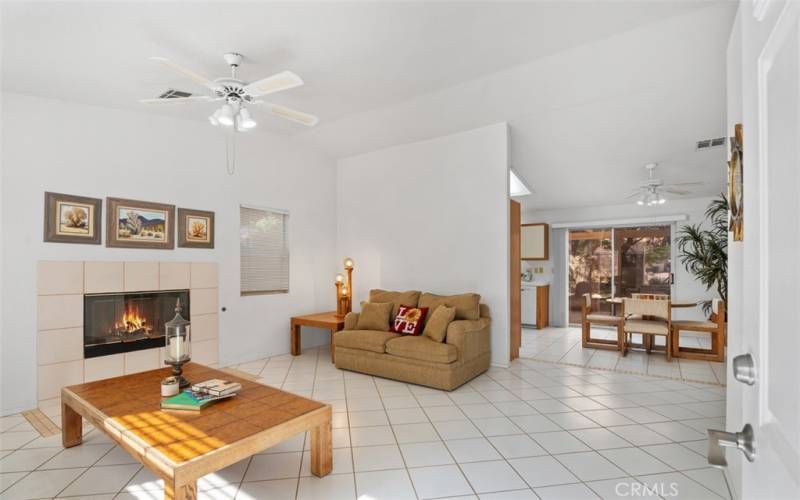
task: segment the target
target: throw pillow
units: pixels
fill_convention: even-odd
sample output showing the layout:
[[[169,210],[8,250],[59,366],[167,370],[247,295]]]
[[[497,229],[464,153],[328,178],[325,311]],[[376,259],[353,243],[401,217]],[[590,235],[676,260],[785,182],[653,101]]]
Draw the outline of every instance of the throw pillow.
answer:
[[[389,322],[393,306],[392,302],[382,303],[367,302],[362,304],[362,308],[356,326],[356,330],[366,330],[389,331]]]
[[[393,303],[392,318],[396,317],[399,311],[399,307],[402,305],[406,305],[417,308],[420,295],[420,291],[406,291],[402,292],[394,291],[389,291],[378,289],[372,289],[369,293],[369,302],[375,302],[382,303],[389,302]]]
[[[436,308],[442,305],[456,308],[456,319],[463,320],[476,320],[480,318],[480,295],[475,293],[467,293],[463,294],[446,296],[429,293],[423,293],[418,302],[418,307],[428,307],[430,312],[429,321]]]
[[[456,310],[454,307],[450,307],[443,305],[439,305],[433,312],[424,329],[423,335],[428,337],[437,342],[443,342],[445,339],[448,325],[454,320],[456,314]]]
[[[394,319],[391,327],[391,331],[402,334],[407,335],[419,336],[422,332],[423,323],[429,308],[419,308],[405,305],[401,305],[397,315]]]

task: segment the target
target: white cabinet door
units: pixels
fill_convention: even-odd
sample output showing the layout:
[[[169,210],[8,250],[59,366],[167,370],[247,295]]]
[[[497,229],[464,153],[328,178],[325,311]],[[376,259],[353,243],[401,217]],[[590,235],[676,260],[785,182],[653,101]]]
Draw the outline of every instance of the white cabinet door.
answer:
[[[549,228],[547,224],[533,224],[529,225],[522,225],[520,237],[521,257],[524,260],[546,260],[548,257],[548,234]]]
[[[536,287],[523,287],[521,294],[522,323],[526,325],[536,325]]]

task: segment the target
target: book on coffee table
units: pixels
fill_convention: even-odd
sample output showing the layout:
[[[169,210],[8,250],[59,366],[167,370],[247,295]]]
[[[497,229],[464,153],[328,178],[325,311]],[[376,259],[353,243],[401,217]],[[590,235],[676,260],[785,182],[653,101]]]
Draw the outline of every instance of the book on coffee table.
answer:
[[[242,386],[240,383],[219,379],[211,379],[193,384],[191,388],[194,393],[206,393],[215,396],[222,396],[236,393],[241,390]]]
[[[182,392],[177,395],[161,401],[160,409],[199,411],[205,407],[217,401],[232,397],[236,394],[230,394],[222,396],[214,396],[195,392],[188,390]]]

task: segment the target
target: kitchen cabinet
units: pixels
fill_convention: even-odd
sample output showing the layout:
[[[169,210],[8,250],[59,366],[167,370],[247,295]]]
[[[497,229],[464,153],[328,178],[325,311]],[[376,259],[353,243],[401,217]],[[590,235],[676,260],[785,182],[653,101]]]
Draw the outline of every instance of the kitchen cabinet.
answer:
[[[530,326],[534,326],[539,329],[546,328],[549,324],[549,285],[526,285],[521,286],[521,312],[522,324]]]
[[[549,260],[549,225],[544,223],[536,223],[534,224],[525,224],[521,225],[520,243],[521,249],[521,260]]]

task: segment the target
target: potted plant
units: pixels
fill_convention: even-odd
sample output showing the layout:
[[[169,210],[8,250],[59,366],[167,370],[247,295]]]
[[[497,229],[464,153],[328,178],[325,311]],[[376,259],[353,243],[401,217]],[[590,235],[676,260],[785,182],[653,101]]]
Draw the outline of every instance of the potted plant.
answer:
[[[679,230],[676,242],[680,252],[679,259],[688,272],[692,273],[700,282],[704,284],[707,290],[716,289],[719,296],[727,305],[727,294],[728,262],[727,255],[728,233],[728,215],[729,207],[727,197],[721,193],[718,198],[713,199],[705,213],[705,223],[682,225]],[[703,301],[703,311],[709,313],[711,306],[711,301]]]

